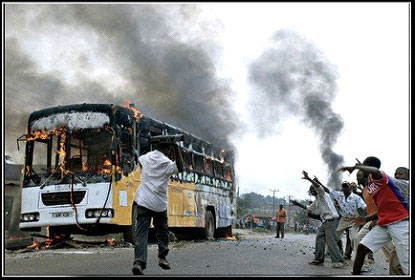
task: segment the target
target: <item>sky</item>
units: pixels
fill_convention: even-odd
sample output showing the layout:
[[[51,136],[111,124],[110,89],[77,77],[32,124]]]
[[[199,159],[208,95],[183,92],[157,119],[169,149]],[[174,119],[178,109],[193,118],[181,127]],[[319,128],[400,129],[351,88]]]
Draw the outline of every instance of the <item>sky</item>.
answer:
[[[355,164],[357,158],[361,160],[368,156],[376,156],[382,160],[381,169],[392,176],[397,166],[410,167],[410,81],[409,74],[410,34],[409,3],[237,3],[153,4],[115,3],[65,5],[59,3],[5,4],[3,52],[4,80],[3,97],[4,115],[4,155],[10,155],[17,164],[23,161],[23,150],[16,151],[16,139],[24,133],[29,114],[33,111],[53,106],[80,103],[106,103],[123,104],[128,97],[142,113],[177,126],[216,144],[235,149],[237,155],[235,164],[236,182],[240,194],[252,192],[273,196],[271,190],[277,190],[276,197],[308,198],[308,182],[300,178],[304,169],[332,188],[342,180],[355,181],[355,173],[337,173],[337,167]]]

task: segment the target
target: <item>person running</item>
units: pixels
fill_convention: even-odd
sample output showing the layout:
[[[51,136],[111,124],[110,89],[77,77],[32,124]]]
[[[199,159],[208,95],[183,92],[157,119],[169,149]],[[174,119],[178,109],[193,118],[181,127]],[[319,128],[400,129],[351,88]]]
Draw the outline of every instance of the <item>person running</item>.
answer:
[[[153,219],[153,224],[155,228],[158,245],[158,250],[159,266],[164,269],[171,269],[166,257],[169,251],[168,247],[169,241],[168,221],[167,212],[167,197],[168,183],[170,176],[183,171],[183,160],[181,151],[178,145],[167,142],[160,141],[153,143],[156,149],[138,158],[141,169],[141,183],[134,196],[134,201],[137,205],[136,228],[136,243],[134,246],[134,261],[132,271],[134,275],[144,275],[143,271],[146,267],[147,259],[147,255],[148,237],[151,219]],[[174,154],[175,162],[168,157],[172,151]]]

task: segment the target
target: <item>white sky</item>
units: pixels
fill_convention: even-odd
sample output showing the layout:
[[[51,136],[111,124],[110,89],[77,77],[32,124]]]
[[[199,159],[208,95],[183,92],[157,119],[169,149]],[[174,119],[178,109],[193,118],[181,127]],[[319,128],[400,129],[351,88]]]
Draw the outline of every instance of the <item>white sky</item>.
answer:
[[[220,18],[224,26],[224,74],[232,78],[234,87],[241,95],[241,101],[238,105],[242,115],[246,112],[245,102],[248,96],[255,93],[247,82],[247,64],[258,57],[270,42],[270,37],[280,28],[288,28],[304,36],[323,52],[327,59],[338,68],[339,75],[337,96],[333,104],[333,110],[342,116],[344,123],[344,128],[333,151],[344,156],[346,165],[353,165],[356,157],[361,160],[370,155],[379,157],[383,163],[381,169],[392,175],[396,167],[401,166],[409,167],[410,146],[409,115],[410,102],[409,85],[409,7],[407,3],[246,3],[228,3],[226,4],[204,4],[213,17]],[[291,195],[299,199],[308,197],[307,192],[309,183],[301,179],[301,171],[306,170],[311,174],[317,176],[323,182],[327,182],[327,171],[318,151],[318,140],[311,130],[292,117],[283,122],[279,134],[266,139],[259,139],[253,134],[235,140],[240,158],[236,165],[236,171],[241,194],[253,191],[265,195],[272,195],[271,189],[278,189],[277,197]],[[343,180],[355,181],[355,172],[350,176],[345,172]]]
[[[397,166],[410,166],[410,143],[409,116],[410,112],[409,75],[409,3],[236,3],[200,3],[204,13],[194,15],[204,22],[218,20],[223,29],[219,33],[211,35],[223,49],[221,66],[218,70],[220,75],[230,80],[233,88],[240,96],[235,105],[240,113],[238,117],[250,125],[247,115],[248,97],[256,94],[247,81],[248,64],[258,58],[270,43],[271,36],[280,29],[288,28],[303,36],[315,45],[333,65],[337,66],[339,77],[337,81],[338,90],[332,109],[343,118],[344,127],[333,150],[344,157],[347,165],[355,164],[355,157],[361,160],[370,155],[379,157],[382,162],[382,169],[392,175]],[[306,170],[312,175],[317,175],[322,182],[327,182],[327,171],[319,152],[319,140],[309,128],[293,117],[287,117],[282,121],[278,135],[264,139],[258,139],[254,133],[234,136],[239,158],[236,164],[237,184],[241,194],[253,191],[265,195],[272,195],[271,189],[278,189],[277,197],[290,195],[298,199],[308,198],[307,191],[309,183],[301,179],[301,171]],[[96,40],[80,33],[76,30],[65,30],[66,34],[74,33],[70,41],[60,38],[60,30],[42,30],[54,36],[47,37],[34,34],[24,34],[23,46],[28,54],[32,53],[43,63],[38,65],[46,72],[63,61],[71,65],[77,50],[87,51]],[[124,81],[117,76],[113,65],[109,65],[107,59],[93,53],[86,53],[96,66],[92,69],[77,67],[78,70],[101,79],[107,88],[123,86]],[[67,70],[63,75],[66,80],[75,80],[78,73],[71,71],[69,67],[58,67]],[[346,173],[342,179],[355,181],[355,172],[349,178]]]

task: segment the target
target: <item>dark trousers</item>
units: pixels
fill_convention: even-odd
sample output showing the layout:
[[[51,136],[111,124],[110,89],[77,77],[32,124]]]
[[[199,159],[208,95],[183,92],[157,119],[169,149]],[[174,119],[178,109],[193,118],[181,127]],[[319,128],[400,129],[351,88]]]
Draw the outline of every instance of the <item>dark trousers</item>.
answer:
[[[316,237],[315,254],[315,260],[319,262],[324,262],[325,249],[325,245],[327,245],[330,255],[332,263],[340,262],[344,262],[344,259],[338,246],[335,233],[336,233],[337,223],[336,219],[332,220],[327,220],[323,223],[321,225],[318,230]]]
[[[276,231],[276,237],[279,238],[279,234],[281,231],[281,238],[284,238],[284,223],[282,222],[277,222]]]
[[[158,258],[164,258],[168,255],[169,236],[168,225],[167,210],[163,212],[156,212],[141,206],[137,206],[137,222],[136,239],[137,241],[134,247],[134,256],[135,258],[134,262],[139,262],[143,270],[146,268],[148,243],[148,239],[151,220],[153,217],[153,224],[156,231],[156,236],[158,244]]]
[[[350,238],[350,232],[348,227],[346,230],[346,245],[344,255],[345,256],[349,258],[351,258],[352,252],[352,242]]]

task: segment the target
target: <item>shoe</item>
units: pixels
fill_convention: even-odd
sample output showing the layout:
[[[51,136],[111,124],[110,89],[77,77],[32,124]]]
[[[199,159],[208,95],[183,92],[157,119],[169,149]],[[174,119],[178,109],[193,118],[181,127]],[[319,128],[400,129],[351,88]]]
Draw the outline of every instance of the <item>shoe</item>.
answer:
[[[143,271],[140,264],[138,263],[134,263],[132,270],[134,276],[135,275],[144,275]]]
[[[315,260],[308,262],[310,266],[311,265],[322,266],[324,265],[324,262]]]
[[[279,236],[275,236],[275,238],[279,238]]]
[[[333,263],[332,266],[334,268],[343,268],[349,265],[345,262],[336,262],[338,263]]]
[[[159,261],[159,265],[161,268],[166,270],[171,269],[171,268],[167,260],[162,258],[160,258]]]

